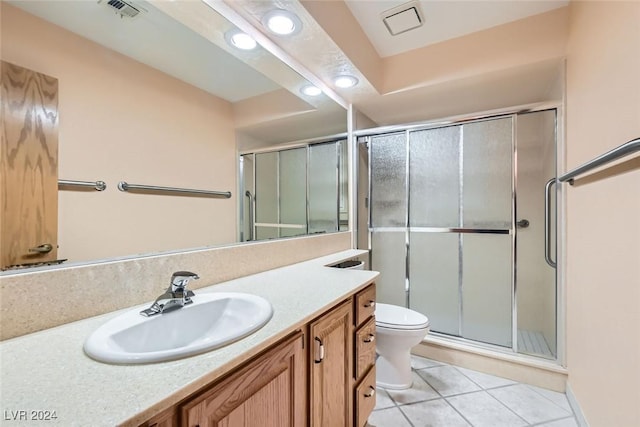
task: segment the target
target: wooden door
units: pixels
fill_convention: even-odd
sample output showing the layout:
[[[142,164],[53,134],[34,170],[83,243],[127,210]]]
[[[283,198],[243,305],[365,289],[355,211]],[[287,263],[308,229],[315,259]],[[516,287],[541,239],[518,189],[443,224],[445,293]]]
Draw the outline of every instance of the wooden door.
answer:
[[[300,331],[287,340],[221,381],[198,397],[181,406],[181,426],[197,427],[306,427],[307,417],[307,390],[306,352],[304,348],[304,335]]]
[[[58,179],[58,83],[56,79],[1,60],[1,114],[2,130],[0,152],[0,270],[13,265],[54,261],[57,257]],[[52,245],[48,252],[43,245]]]
[[[310,397],[311,427],[350,427],[352,418],[352,374],[351,370],[353,357],[353,324],[352,301],[348,300],[310,325],[310,336],[312,353],[310,357]]]

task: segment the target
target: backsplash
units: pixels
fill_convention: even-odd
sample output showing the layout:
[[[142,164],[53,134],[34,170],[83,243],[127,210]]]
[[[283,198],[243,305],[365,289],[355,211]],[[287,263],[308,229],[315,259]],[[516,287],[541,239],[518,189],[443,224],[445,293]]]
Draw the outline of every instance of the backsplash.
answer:
[[[172,271],[187,270],[195,272],[200,276],[200,280],[191,282],[191,288],[196,289],[345,250],[351,249],[351,234],[346,232],[323,235],[254,243],[139,258],[10,275],[0,277],[0,316],[3,320],[0,331],[0,341],[82,319],[102,314],[154,300],[168,285]]]

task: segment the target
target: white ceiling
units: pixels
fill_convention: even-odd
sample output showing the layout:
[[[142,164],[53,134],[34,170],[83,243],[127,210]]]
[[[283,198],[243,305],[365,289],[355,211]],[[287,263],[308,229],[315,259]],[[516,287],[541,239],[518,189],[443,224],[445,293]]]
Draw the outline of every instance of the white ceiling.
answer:
[[[133,19],[122,18],[111,9],[97,1],[60,0],[52,1],[10,0],[9,3],[30,13],[113,50],[179,79],[228,101],[234,102],[279,89],[280,86],[235,57],[155,8],[148,2],[136,0],[135,4],[147,10]]]
[[[423,26],[392,37],[381,20],[381,14],[385,11],[406,3],[406,0],[395,1],[385,0],[345,0],[346,4],[381,57],[391,56],[429,45],[542,13],[567,5],[569,0],[502,0],[498,1],[470,0],[465,1],[451,0],[440,1],[424,0],[419,1],[424,21]]]

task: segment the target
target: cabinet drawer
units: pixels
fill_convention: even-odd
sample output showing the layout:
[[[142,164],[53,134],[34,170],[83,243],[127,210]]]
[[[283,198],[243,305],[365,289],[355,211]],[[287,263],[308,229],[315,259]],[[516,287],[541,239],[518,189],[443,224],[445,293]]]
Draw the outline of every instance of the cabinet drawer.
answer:
[[[355,301],[356,306],[355,309],[355,316],[356,326],[361,324],[371,316],[375,313],[375,301],[376,293],[375,284],[373,284],[361,291],[356,294]]]
[[[368,373],[355,390],[354,400],[355,404],[354,410],[355,422],[355,427],[362,427],[366,425],[369,416],[375,407],[376,401],[376,385],[375,366],[373,366]]]
[[[355,335],[355,368],[354,372],[356,381],[358,380],[366,373],[369,368],[375,364],[376,347],[375,338],[375,317],[371,317],[366,323],[359,328]]]

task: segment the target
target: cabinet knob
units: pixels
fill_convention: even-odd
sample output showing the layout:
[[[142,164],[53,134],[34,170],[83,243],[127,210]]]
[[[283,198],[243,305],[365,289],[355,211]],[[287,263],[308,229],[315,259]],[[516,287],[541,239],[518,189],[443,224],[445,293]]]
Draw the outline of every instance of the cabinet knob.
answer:
[[[365,398],[369,398],[374,396],[375,394],[375,388],[371,386],[369,386],[370,391],[368,392],[370,393],[365,393],[364,396]]]
[[[373,300],[369,300],[367,304],[366,302],[364,305],[365,308],[370,308],[371,306],[371,308],[375,307],[375,301]]]
[[[370,343],[374,341],[375,339],[375,335],[373,334],[369,334],[368,337],[363,340],[366,343]]]

